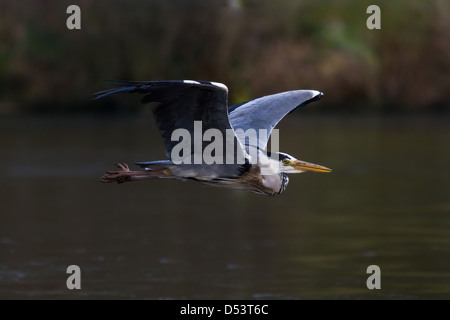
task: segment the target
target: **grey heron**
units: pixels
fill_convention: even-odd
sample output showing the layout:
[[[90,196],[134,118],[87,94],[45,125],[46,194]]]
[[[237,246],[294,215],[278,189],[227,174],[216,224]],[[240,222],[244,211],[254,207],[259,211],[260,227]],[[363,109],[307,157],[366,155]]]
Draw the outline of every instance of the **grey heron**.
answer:
[[[99,178],[101,182],[109,183],[114,182],[121,183],[148,179],[171,178],[186,180],[193,180],[208,184],[246,190],[266,195],[277,195],[284,191],[289,181],[287,173],[300,173],[308,171],[319,172],[332,172],[329,168],[297,159],[285,153],[274,151],[266,151],[268,141],[275,127],[282,118],[297,108],[318,100],[324,95],[317,90],[294,90],[266,96],[228,107],[228,89],[224,84],[210,81],[178,80],[166,81],[115,81],[122,86],[96,93],[96,99],[118,93],[134,93],[143,94],[142,103],[150,105],[158,128],[164,142],[167,160],[144,162],[135,162],[145,170],[133,171],[125,164],[116,164],[118,171],[108,171]],[[199,129],[203,139],[198,143],[187,137],[183,143],[188,149],[184,150],[180,149],[182,135],[173,135],[177,130],[194,136]],[[214,161],[200,158],[208,148]],[[221,133],[223,137],[211,135],[211,128]],[[174,161],[174,150],[180,155],[180,159]],[[248,134],[249,130],[258,130],[256,135]]]

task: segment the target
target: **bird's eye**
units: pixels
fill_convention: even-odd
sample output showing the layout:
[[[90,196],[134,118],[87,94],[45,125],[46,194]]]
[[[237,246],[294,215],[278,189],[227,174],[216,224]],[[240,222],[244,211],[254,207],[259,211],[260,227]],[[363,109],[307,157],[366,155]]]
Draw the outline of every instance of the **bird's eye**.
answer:
[[[283,159],[282,162],[284,164],[289,164],[290,161],[286,159]]]

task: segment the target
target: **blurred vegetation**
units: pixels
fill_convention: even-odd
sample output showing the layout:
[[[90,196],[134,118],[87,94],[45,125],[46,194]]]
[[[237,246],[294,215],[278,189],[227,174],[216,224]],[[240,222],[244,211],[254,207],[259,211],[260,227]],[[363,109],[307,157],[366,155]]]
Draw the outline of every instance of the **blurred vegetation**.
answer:
[[[120,103],[120,98],[92,102],[91,93],[111,87],[104,79],[141,80],[192,79],[219,81],[227,84],[230,90],[230,104],[281,91],[310,88],[323,91],[325,95],[320,111],[376,113],[397,112],[449,112],[450,95],[450,2],[446,0],[349,1],[287,0],[231,0],[177,1],[149,0],[117,1],[105,0],[61,1],[1,0],[0,5],[0,114],[34,113],[43,112],[59,113],[74,112],[136,112],[140,104]],[[381,9],[381,30],[370,30],[365,26],[368,15],[365,8],[376,3]],[[81,30],[66,29],[67,8],[71,3],[81,7]]]

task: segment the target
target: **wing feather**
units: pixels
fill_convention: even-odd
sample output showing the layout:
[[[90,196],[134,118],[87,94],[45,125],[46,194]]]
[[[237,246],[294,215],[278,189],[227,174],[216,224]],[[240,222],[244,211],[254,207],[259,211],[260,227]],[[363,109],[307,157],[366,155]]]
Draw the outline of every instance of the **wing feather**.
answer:
[[[98,92],[96,98],[101,98],[113,94],[126,92],[143,94],[142,103],[151,105],[152,110],[157,126],[164,141],[166,154],[169,159],[173,160],[171,156],[175,146],[181,142],[179,140],[172,141],[172,135],[175,130],[180,129],[187,130],[191,137],[191,145],[190,164],[196,164],[197,170],[190,168],[189,172],[210,177],[240,175],[247,156],[238,139],[234,134],[228,118],[228,90],[226,86],[218,82],[183,80],[174,80],[172,81],[114,81],[124,86]],[[203,151],[212,142],[203,140],[204,133],[210,129],[219,130],[223,137],[222,150],[216,150],[222,157],[221,163],[206,166],[202,163],[195,163],[196,159],[203,159]],[[201,149],[202,155],[195,157],[195,152],[199,152],[194,144],[194,139],[201,139]],[[201,132],[197,132],[195,124],[196,121],[201,121]],[[226,157],[227,152],[233,152],[233,161]],[[232,137],[231,141],[227,140],[227,131]],[[180,166],[179,170],[189,167]]]
[[[323,95],[321,92],[313,90],[294,90],[266,96],[243,103],[229,107],[229,120],[238,138],[243,145],[252,147],[256,147],[261,150],[265,150],[272,131],[279,122],[289,113],[300,107],[320,99]],[[256,139],[249,141],[247,136],[243,134],[249,129],[254,129],[259,133],[261,129],[266,129],[266,135],[258,135]]]

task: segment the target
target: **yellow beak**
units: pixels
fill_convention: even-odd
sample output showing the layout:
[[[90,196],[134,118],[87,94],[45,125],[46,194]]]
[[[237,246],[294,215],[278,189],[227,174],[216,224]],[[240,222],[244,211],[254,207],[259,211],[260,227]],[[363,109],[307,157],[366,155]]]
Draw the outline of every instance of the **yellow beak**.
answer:
[[[332,171],[332,169],[319,165],[300,160],[293,160],[289,165],[293,167],[294,169],[299,171],[302,172],[308,171],[317,172],[327,173]]]

